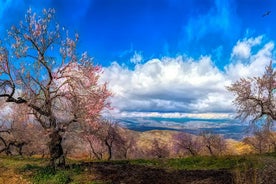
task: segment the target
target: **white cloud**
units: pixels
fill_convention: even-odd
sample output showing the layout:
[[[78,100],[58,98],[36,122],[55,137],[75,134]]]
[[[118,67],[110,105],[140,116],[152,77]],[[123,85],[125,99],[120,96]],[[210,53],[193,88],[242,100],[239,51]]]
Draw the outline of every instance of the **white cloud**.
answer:
[[[152,117],[171,118],[188,118],[205,119],[227,119],[231,118],[231,115],[227,113],[181,113],[177,112],[171,113],[150,112],[123,112],[119,115],[122,117],[137,117],[135,118],[143,117]]]
[[[243,59],[248,59],[250,57],[251,53],[251,48],[256,45],[258,45],[260,44],[263,37],[262,36],[258,36],[260,37],[245,39],[242,40],[244,41],[240,41],[240,39],[234,47],[231,56],[232,58],[235,57]]]
[[[258,37],[256,38],[251,38],[247,40],[243,41],[248,43],[248,45],[252,45],[249,47],[256,46],[260,46],[259,50],[257,50],[254,52],[250,52],[250,54],[247,59],[248,60],[242,60],[241,61],[239,57],[232,57],[231,61],[232,63],[225,67],[225,69],[229,78],[233,81],[245,76],[253,77],[254,76],[259,76],[263,74],[266,65],[268,65],[271,59],[272,61],[273,57],[274,42],[271,41],[267,43],[262,44],[260,40],[258,40],[262,37]],[[233,53],[235,53],[234,49],[233,50],[232,56],[234,55]],[[240,44],[240,42],[238,42],[236,46],[233,48]]]
[[[109,85],[114,94],[112,101],[116,114],[122,116],[134,116],[147,114],[151,116],[156,115],[161,117],[161,114],[172,117],[183,116],[183,113],[194,114],[207,114],[212,114],[218,117],[226,113],[233,113],[235,109],[232,104],[233,96],[227,91],[225,87],[242,77],[260,75],[263,73],[265,66],[269,63],[273,56],[274,42],[263,43],[261,35],[260,37],[245,39],[242,41],[238,41],[234,48],[239,48],[241,44],[247,45],[250,51],[246,61],[241,60],[237,57],[231,57],[231,63],[224,68],[224,70],[219,70],[214,64],[210,56],[203,56],[197,60],[192,58],[181,56],[173,58],[167,57],[159,59],[152,59],[142,64],[136,64],[134,69],[132,70],[115,62],[108,67],[104,68],[104,72],[102,80],[109,81]],[[232,56],[241,52],[237,49],[233,49]],[[252,46],[258,47],[258,50],[251,51]]]
[[[143,60],[142,54],[135,51],[133,56],[130,58],[130,62],[134,64],[138,64],[141,63],[142,59]]]
[[[136,65],[135,70],[130,70],[121,66],[114,62],[110,67],[106,68],[102,79],[108,81],[112,91],[114,92],[113,105],[121,111],[136,111],[173,112],[177,111],[184,112],[201,112],[207,108],[211,111],[220,112],[226,109],[223,109],[209,106],[209,102],[204,104],[204,108],[199,106],[196,107],[192,104],[199,104],[206,99],[216,96],[216,93],[225,93],[225,79],[223,75],[213,64],[209,57],[203,57],[196,61],[191,58],[178,57],[172,58],[153,59],[143,64]]]

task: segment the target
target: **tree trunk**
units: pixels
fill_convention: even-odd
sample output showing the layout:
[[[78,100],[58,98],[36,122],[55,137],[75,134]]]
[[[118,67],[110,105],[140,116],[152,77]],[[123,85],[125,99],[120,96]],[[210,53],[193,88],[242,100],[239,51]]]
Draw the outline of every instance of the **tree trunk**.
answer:
[[[91,153],[92,151],[93,155],[97,158],[95,159],[101,160],[102,158],[101,154],[98,154],[95,150],[91,141],[87,138],[88,141],[91,149],[90,155]],[[91,157],[92,156],[90,156],[90,157]]]
[[[111,160],[112,156],[112,142],[110,145],[106,139],[105,142],[105,143],[107,147],[108,151],[108,156],[107,160]]]
[[[53,168],[60,167],[65,167],[65,159],[63,150],[62,145],[62,138],[58,131],[54,130],[49,136],[50,140],[48,144],[50,156],[50,164]]]
[[[214,155],[213,151],[210,145],[206,145],[206,146],[208,149],[211,156],[215,156]]]
[[[127,159],[128,151],[127,147],[126,149],[122,149],[124,150],[124,155],[123,153],[124,159]]]
[[[9,144],[7,144],[5,140],[3,140],[5,139],[0,136],[0,140],[1,140],[4,146],[4,147],[1,151],[0,149],[0,153],[5,152],[5,154],[8,155],[6,156],[11,155],[11,153],[9,149]]]
[[[189,151],[192,156],[196,156],[198,154],[191,148],[189,147],[185,148]]]
[[[273,152],[276,153],[276,143],[273,143]]]

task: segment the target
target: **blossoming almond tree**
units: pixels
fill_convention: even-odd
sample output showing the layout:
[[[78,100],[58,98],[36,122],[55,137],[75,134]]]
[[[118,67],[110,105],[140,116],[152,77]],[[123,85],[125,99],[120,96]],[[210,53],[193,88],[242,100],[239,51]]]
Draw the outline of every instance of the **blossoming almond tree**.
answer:
[[[77,47],[78,35],[76,34],[74,39],[71,39],[68,32],[63,29],[55,22],[53,9],[46,10],[40,15],[33,13],[30,8],[26,13],[25,20],[20,22],[19,26],[13,26],[8,33],[8,41],[1,45],[0,50],[0,97],[5,98],[6,103],[25,104],[36,119],[47,133],[49,137],[49,141],[48,146],[50,155],[51,165],[56,167],[56,160],[60,162],[61,166],[65,166],[62,144],[62,131],[66,131],[67,127],[74,122],[79,123],[91,123],[94,119],[99,117],[100,113],[104,108],[109,107],[107,99],[111,94],[107,88],[107,83],[99,84],[99,78],[102,71],[100,67],[93,65],[90,57],[85,53],[80,56],[77,53]]]
[[[231,85],[227,89],[235,95],[234,104],[236,105],[237,109],[238,116],[237,117],[243,120],[249,120],[253,128],[257,128],[258,123],[262,122],[264,126],[263,129],[270,130],[272,124],[276,119],[276,98],[275,94],[276,84],[276,72],[272,66],[272,62],[266,67],[265,73],[261,77],[247,78],[242,78]]]

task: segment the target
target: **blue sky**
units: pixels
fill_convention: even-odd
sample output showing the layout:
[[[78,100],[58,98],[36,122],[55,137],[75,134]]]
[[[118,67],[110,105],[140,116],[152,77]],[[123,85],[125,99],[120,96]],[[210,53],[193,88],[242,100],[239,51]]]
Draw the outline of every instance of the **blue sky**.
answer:
[[[276,26],[273,21],[276,17],[276,1],[270,0],[140,0],[51,0],[44,1],[29,0],[0,0],[0,32],[2,36],[12,24],[16,24],[23,18],[26,11],[29,7],[36,11],[40,11],[44,8],[56,8],[56,19],[69,30],[80,34],[80,50],[87,50],[97,64],[104,66],[105,71],[103,79],[110,81],[110,86],[114,93],[113,104],[119,115],[133,115],[141,113],[197,113],[234,113],[234,108],[231,102],[232,96],[225,91],[225,86],[244,76],[260,75],[265,65],[275,58],[274,45],[276,38]],[[272,12],[267,16],[261,16],[268,11]]]

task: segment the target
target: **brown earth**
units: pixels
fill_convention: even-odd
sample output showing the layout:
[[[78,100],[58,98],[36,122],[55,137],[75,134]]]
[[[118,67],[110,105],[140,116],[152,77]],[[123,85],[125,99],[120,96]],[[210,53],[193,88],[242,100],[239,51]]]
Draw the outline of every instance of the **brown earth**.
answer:
[[[191,171],[185,170],[178,170],[180,171],[171,170],[173,171],[161,169],[148,167],[139,165],[123,164],[119,164],[106,162],[106,163],[101,162],[99,163],[87,163],[83,165],[87,171],[94,175],[93,180],[100,181],[105,181],[106,183],[119,184],[187,184],[231,184],[235,182],[232,175],[229,171],[223,170],[195,170]]]
[[[102,181],[99,183],[116,184],[187,184],[230,184],[234,183],[233,178],[231,173],[225,170],[220,170],[216,171],[212,170],[200,170],[188,171],[184,170],[180,171],[169,171],[162,169],[152,168],[144,166],[125,164],[119,164],[106,162],[102,162],[98,163],[87,163],[82,165],[81,167],[85,167],[85,169],[89,174],[90,178],[83,183],[87,183],[91,181]],[[13,170],[5,168],[0,168],[0,184],[32,184],[16,173]]]

